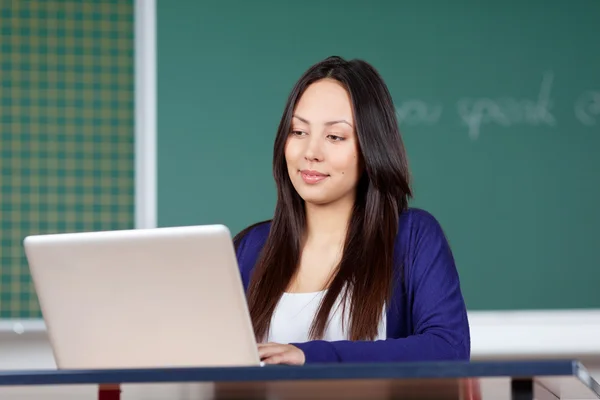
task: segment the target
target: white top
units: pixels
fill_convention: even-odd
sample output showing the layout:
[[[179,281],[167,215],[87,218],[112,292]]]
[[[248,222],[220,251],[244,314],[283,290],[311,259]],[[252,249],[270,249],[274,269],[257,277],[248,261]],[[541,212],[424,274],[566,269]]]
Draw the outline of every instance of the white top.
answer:
[[[272,342],[286,344],[310,341],[309,334],[312,323],[326,290],[318,292],[302,293],[284,293],[277,305],[272,316],[267,342]],[[332,308],[328,325],[327,325],[322,339],[327,341],[348,340],[347,331],[349,324],[348,314],[349,306],[347,306],[342,330],[342,310],[341,301],[338,299]],[[384,340],[386,336],[386,316],[384,310],[381,317],[376,340]]]

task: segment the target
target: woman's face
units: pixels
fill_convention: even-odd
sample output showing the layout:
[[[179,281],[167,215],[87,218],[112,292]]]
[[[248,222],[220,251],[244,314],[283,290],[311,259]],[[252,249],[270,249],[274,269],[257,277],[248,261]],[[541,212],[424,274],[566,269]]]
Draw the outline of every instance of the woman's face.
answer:
[[[354,201],[355,191],[360,175],[358,143],[350,98],[348,93],[340,83],[331,79],[323,79],[312,84],[307,88],[299,100],[292,119],[290,133],[287,140],[285,151],[288,173],[295,190],[308,203],[322,205],[343,201]]]

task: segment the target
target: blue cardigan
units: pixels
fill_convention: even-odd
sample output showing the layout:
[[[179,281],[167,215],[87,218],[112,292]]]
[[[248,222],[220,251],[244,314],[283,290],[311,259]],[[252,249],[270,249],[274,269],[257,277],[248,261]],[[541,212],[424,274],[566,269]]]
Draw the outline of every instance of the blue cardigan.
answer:
[[[351,341],[347,340],[333,341],[315,340],[302,343],[291,343],[304,351],[306,363],[327,362],[392,362],[454,360],[470,360],[470,334],[465,303],[461,292],[459,278],[451,250],[440,225],[432,215],[423,210],[412,208],[400,214],[399,230],[395,244],[395,257],[396,273],[403,267],[404,284],[399,283],[395,285],[391,302],[387,308],[387,339],[374,341]],[[254,266],[269,233],[270,221],[254,227],[237,242],[237,256],[245,291],[247,289]]]

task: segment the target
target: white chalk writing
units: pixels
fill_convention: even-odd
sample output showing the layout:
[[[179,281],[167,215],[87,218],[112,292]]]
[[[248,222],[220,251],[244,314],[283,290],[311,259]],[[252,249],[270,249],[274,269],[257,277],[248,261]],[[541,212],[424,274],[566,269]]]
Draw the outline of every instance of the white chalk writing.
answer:
[[[397,109],[396,113],[398,120],[401,125],[406,123],[412,125],[423,124],[432,125],[437,123],[441,116],[443,108],[441,104],[428,104],[427,102],[420,100],[413,99],[402,102]]]
[[[470,98],[466,97],[458,98],[455,105],[458,121],[467,128],[468,136],[473,140],[478,139],[486,125],[494,124],[503,127],[509,127],[520,125],[556,127],[558,123],[554,110],[555,102],[552,98],[552,90],[554,82],[554,74],[551,70],[542,75],[537,97],[528,98],[500,97],[495,98],[489,97]],[[409,99],[398,103],[396,110],[396,115],[400,125],[434,125],[441,121],[444,111],[444,104],[420,99]],[[600,90],[586,90],[574,101],[574,117],[582,124],[586,126],[600,125]],[[561,98],[561,102],[566,101]]]
[[[578,120],[583,124],[589,126],[594,126],[597,122],[597,118],[600,118],[600,91],[587,91],[581,95],[575,104],[575,114]]]
[[[536,125],[545,124],[549,126],[556,126],[556,119],[550,111],[552,104],[550,97],[553,80],[553,73],[546,73],[543,78],[537,100],[505,98],[498,99],[484,98],[478,98],[474,99],[464,98],[457,101],[457,110],[462,120],[468,127],[468,133],[471,139],[476,139],[479,137],[482,125],[486,124],[495,123],[507,127],[517,124],[523,124]]]

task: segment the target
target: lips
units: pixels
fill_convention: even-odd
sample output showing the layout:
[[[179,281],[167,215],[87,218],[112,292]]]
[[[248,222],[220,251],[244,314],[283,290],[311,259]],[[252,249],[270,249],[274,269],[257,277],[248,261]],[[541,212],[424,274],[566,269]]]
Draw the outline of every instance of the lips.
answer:
[[[327,178],[329,175],[317,171],[311,170],[303,170],[301,171],[300,171],[302,179],[307,183],[310,184],[315,184],[320,182]]]

